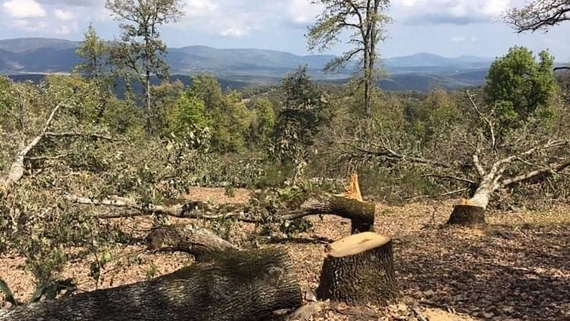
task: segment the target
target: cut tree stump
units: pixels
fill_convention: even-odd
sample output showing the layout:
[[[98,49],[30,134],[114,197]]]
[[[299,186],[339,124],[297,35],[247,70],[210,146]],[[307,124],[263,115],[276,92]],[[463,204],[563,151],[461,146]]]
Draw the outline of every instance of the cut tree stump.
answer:
[[[485,214],[485,210],[483,207],[471,205],[461,204],[455,205],[451,215],[446,224],[447,225],[451,225],[470,226],[468,227],[477,226],[486,226]]]
[[[83,293],[51,301],[45,301],[0,312],[0,321],[30,321],[34,320],[65,321],[127,321],[131,320],[146,321],[238,321],[267,320],[272,318],[275,311],[286,309],[296,309],[302,305],[302,291],[292,267],[291,260],[284,250],[276,249],[263,249],[244,251],[231,250],[206,254],[209,258],[169,274],[147,281]]]
[[[334,302],[344,302],[351,305],[364,304],[375,304],[379,306],[386,306],[390,300],[397,298],[399,292],[394,270],[393,261],[392,243],[390,238],[373,232],[365,232],[354,234],[328,245],[326,250],[327,256],[323,263],[317,295],[320,301],[329,299]]]

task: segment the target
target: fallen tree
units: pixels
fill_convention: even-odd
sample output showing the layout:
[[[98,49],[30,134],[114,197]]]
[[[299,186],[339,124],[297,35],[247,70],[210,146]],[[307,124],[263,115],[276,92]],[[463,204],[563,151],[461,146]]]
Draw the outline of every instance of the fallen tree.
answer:
[[[51,138],[86,137],[97,140],[113,140],[113,138],[103,135],[91,133],[61,132],[52,132],[48,131],[57,113],[65,104],[65,102],[60,102],[52,109],[40,133],[37,135],[17,153],[14,160],[10,166],[10,170],[5,177],[0,177],[0,192],[7,193],[13,184],[21,180],[25,173],[25,163],[27,159],[32,159],[31,155],[35,149],[45,138]],[[43,158],[36,156],[32,158],[36,160]],[[53,159],[58,158],[58,156],[54,156]],[[47,159],[51,157],[42,157]]]
[[[192,265],[151,280],[83,293],[51,301],[45,301],[15,308],[8,311],[0,311],[0,321],[60,320],[58,321],[94,321],[98,320],[121,321],[133,320],[148,321],[168,320],[177,321],[233,321],[266,320],[272,317],[277,310],[299,308],[302,303],[301,290],[288,255],[283,250],[271,249],[239,251],[232,249],[205,254],[201,260]]]
[[[558,119],[549,120],[551,125],[544,125],[538,116],[521,118],[520,125],[514,125],[506,131],[502,124],[495,106],[480,107],[476,101],[475,96],[467,90],[465,103],[470,107],[462,116],[461,122],[449,130],[448,137],[437,140],[436,148],[419,151],[416,149],[407,151],[410,155],[403,151],[399,151],[387,141],[381,139],[381,143],[364,141],[351,137],[339,138],[345,148],[342,153],[353,161],[365,161],[375,157],[387,165],[396,164],[404,166],[417,166],[432,173],[422,176],[433,181],[438,181],[441,186],[450,186],[450,190],[439,195],[449,195],[459,192],[469,191],[469,198],[462,198],[454,208],[447,223],[453,225],[479,226],[485,224],[485,213],[492,197],[502,190],[512,190],[530,182],[544,182],[548,178],[567,169],[570,165],[570,156],[567,151],[570,144],[567,133],[563,130],[566,122],[564,117],[565,110],[558,111]],[[548,126],[557,130],[553,134],[549,132]],[[407,143],[400,146],[405,150]],[[554,121],[561,123],[554,125]]]
[[[351,233],[355,233],[373,230],[375,211],[375,204],[363,201],[358,184],[358,176],[353,174],[346,188],[346,192],[338,195],[324,194],[309,198],[296,208],[281,212],[269,217],[263,217],[254,212],[246,205],[237,205],[213,204],[197,201],[186,201],[185,203],[169,206],[141,203],[122,197],[111,197],[100,200],[66,194],[65,199],[70,202],[77,204],[123,208],[127,211],[121,213],[96,215],[97,218],[111,219],[112,218],[133,217],[157,214],[181,218],[187,218],[211,220],[226,218],[249,223],[264,223],[268,221],[278,221],[293,220],[312,215],[330,214],[351,220]]]

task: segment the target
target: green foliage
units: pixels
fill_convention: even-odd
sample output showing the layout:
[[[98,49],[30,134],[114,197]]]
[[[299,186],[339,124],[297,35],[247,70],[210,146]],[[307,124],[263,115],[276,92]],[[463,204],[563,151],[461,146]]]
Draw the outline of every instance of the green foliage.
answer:
[[[306,67],[300,67],[297,71],[288,75],[283,79],[282,84],[285,95],[283,105],[278,114],[273,138],[274,148],[273,152],[277,159],[284,163],[293,162],[297,168],[297,174],[301,174],[303,165],[306,162],[308,150],[314,142],[315,135],[328,123],[329,119],[326,114],[328,104],[325,99],[324,94],[310,78],[306,72]]]
[[[444,90],[436,87],[432,89],[421,103],[415,112],[414,130],[419,137],[421,137],[423,144],[437,144],[441,139],[446,139],[447,135],[463,121],[459,107],[452,96]]]
[[[205,122],[211,126],[212,140],[212,150],[219,152],[237,152],[243,150],[249,126],[250,118],[249,112],[236,91],[223,94],[221,87],[216,78],[211,75],[204,74],[193,78],[192,85],[189,89],[187,94],[204,102],[205,116]]]
[[[80,73],[92,78],[97,78],[99,79],[103,77],[109,72],[112,67],[110,59],[110,45],[105,41],[99,37],[94,27],[90,24],[87,31],[85,32],[83,41],[76,51],[76,54],[84,60],[74,68],[74,72]]]
[[[123,74],[132,76],[143,85],[144,98],[146,110],[146,128],[148,132],[153,132],[153,124],[158,114],[153,109],[151,87],[151,75],[155,75],[163,81],[169,78],[169,68],[163,57],[167,49],[165,43],[161,40],[158,26],[172,22],[176,22],[183,14],[181,0],[151,0],[134,2],[127,0],[106,0],[106,7],[115,18],[123,22],[118,26],[122,29],[121,42],[116,44],[111,51],[111,57],[113,64],[123,71]]]
[[[509,49],[507,54],[493,62],[487,76],[487,83],[485,87],[486,99],[489,104],[495,106],[495,112],[503,134],[519,126],[528,119],[541,113],[546,117],[544,111],[551,108],[554,95],[558,89],[553,72],[554,58],[546,51],[540,51],[538,63],[531,51],[524,47],[515,46]]]
[[[269,143],[271,135],[275,127],[276,117],[274,108],[270,100],[266,98],[255,99],[253,106],[253,110],[254,114],[250,126],[249,142],[255,146],[264,147]]]
[[[176,135],[181,137],[195,129],[200,130],[208,127],[209,121],[206,117],[204,102],[199,98],[195,97],[191,92],[186,92],[179,97],[174,106],[167,111],[167,123],[170,131]]]

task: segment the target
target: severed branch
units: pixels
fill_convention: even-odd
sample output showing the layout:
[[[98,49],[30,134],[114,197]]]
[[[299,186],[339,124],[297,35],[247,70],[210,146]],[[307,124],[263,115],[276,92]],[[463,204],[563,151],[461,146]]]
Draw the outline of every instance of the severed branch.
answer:
[[[201,202],[190,202],[173,206],[166,206],[150,204],[141,204],[125,198],[115,198],[99,200],[71,195],[67,195],[63,198],[73,203],[87,205],[118,207],[127,209],[129,212],[114,214],[95,215],[92,217],[106,219],[132,217],[136,217],[157,214],[170,216],[180,218],[186,218],[212,220],[230,218],[247,223],[266,223],[268,219],[261,217],[249,217],[244,214],[243,208],[222,208],[214,206]],[[353,221],[368,223],[364,225],[372,225],[373,221],[375,208],[374,204],[361,202],[357,200],[331,195],[327,195],[318,199],[314,198],[305,201],[299,208],[286,213],[278,214],[269,219],[277,221],[293,220],[307,216],[314,215],[329,214],[339,216]],[[210,214],[214,212],[226,212],[223,214]]]
[[[89,138],[93,140],[100,140],[115,141],[117,140],[113,138],[105,135],[89,133],[66,132],[47,132],[43,135],[46,137],[57,137],[59,138],[64,137],[68,138],[69,137],[80,137]]]
[[[567,160],[566,162],[555,165],[550,166],[546,168],[536,170],[525,174],[519,175],[509,179],[504,179],[500,186],[505,187],[518,183],[522,182],[541,176],[548,176],[560,172],[566,168],[570,167],[570,160]]]
[[[489,128],[490,135],[491,141],[491,148],[496,151],[496,136],[495,134],[494,125],[490,119],[490,118],[486,116],[481,112],[479,108],[475,102],[472,94],[467,89],[466,93],[469,100],[473,108],[479,117],[480,118],[486,123]]]
[[[350,145],[348,146],[364,154],[373,156],[384,157],[390,160],[404,161],[408,161],[412,163],[430,165],[432,165],[444,168],[448,168],[451,166],[449,164],[429,159],[418,157],[410,156],[398,153],[389,148],[385,146],[380,146],[376,145],[374,146],[380,149],[376,150],[371,150],[367,149],[354,145]]]
[[[63,105],[63,103],[59,103],[54,107],[45,123],[43,128],[39,135],[38,135],[27,145],[18,153],[14,161],[11,166],[10,170],[6,178],[0,178],[0,186],[2,186],[5,191],[9,190],[12,184],[17,182],[23,177],[24,173],[24,161],[28,155],[35,147],[45,136],[49,127],[51,124],[57,112]]]
[[[165,225],[153,227],[150,232],[145,238],[147,249],[154,252],[177,251],[188,253],[193,255],[197,261],[202,259],[205,255],[231,250],[242,251],[239,247],[221,238],[212,231],[204,228],[195,228],[190,225],[176,224],[178,225]]]
[[[63,132],[49,132],[48,130],[57,112],[65,103],[59,103],[54,107],[45,123],[43,128],[39,135],[33,138],[31,142],[27,145],[17,154],[8,174],[5,178],[0,178],[0,186],[5,191],[9,190],[12,184],[18,182],[24,175],[24,171],[25,167],[24,163],[26,159],[32,160],[51,159],[56,159],[65,157],[65,155],[55,156],[52,157],[44,156],[29,157],[29,155],[42,139],[50,137],[85,137],[96,140],[103,140],[112,141],[115,139],[104,135],[89,133]]]

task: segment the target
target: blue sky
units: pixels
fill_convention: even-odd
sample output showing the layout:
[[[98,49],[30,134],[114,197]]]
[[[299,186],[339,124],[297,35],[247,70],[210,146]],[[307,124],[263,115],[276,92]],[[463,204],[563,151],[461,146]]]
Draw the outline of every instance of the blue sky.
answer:
[[[461,55],[472,55],[494,57],[502,55],[513,45],[524,45],[535,51],[549,49],[558,61],[570,61],[570,43],[567,37],[570,30],[570,22],[553,28],[549,33],[517,34],[505,23],[498,21],[497,17],[504,9],[524,4],[526,0],[392,0],[388,13],[395,21],[387,27],[388,38],[379,48],[382,58],[427,52],[453,57]],[[206,45],[219,48],[259,48],[280,50],[301,54],[308,54],[305,37],[306,27],[313,22],[320,11],[320,6],[311,4],[311,0],[183,0],[185,17],[178,23],[162,27],[162,36],[169,46]],[[23,37],[55,37],[80,41],[88,24],[92,22],[102,37],[109,39],[118,36],[117,22],[112,19],[104,6],[105,0],[0,0],[0,39]],[[325,53],[338,54],[347,49],[341,43]]]

